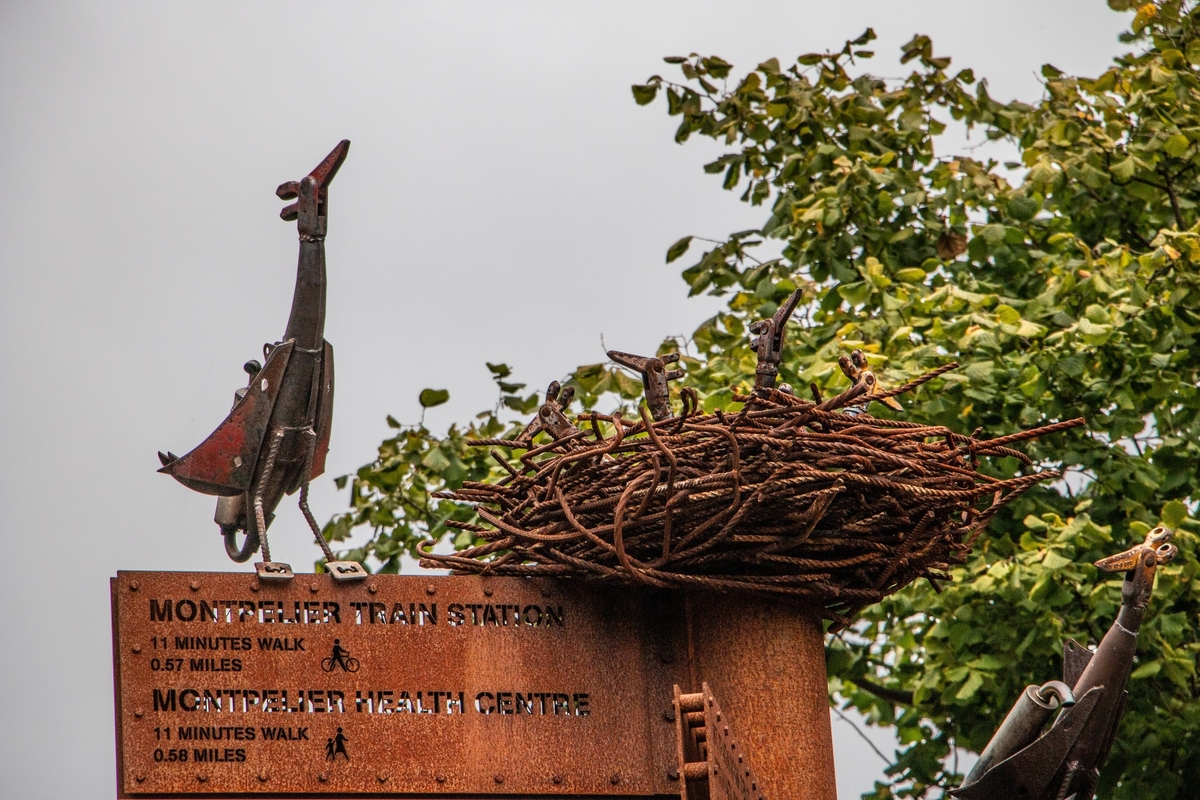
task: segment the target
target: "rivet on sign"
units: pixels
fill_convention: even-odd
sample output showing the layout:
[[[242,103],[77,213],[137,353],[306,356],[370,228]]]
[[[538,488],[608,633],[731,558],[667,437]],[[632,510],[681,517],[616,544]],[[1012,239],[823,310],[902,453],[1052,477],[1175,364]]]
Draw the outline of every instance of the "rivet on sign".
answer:
[[[386,783],[390,776],[385,773],[378,773],[376,777],[380,783]]]
[[[374,583],[368,584],[368,591],[372,594],[378,593],[378,586]]]
[[[196,581],[191,581],[189,585],[192,591],[198,591],[200,587],[199,583]]]
[[[139,783],[143,782],[146,780],[146,776],[140,774],[135,776],[135,781]]]
[[[269,774],[261,773],[257,775],[257,779],[261,782],[267,782],[270,778]]]
[[[195,778],[200,782],[205,782],[208,780],[208,776],[203,773],[198,773]]]
[[[551,779],[553,784],[558,785],[562,784],[563,780],[563,776],[559,774],[554,774]]]
[[[143,709],[139,707],[135,709],[134,713],[135,717],[140,718],[144,715],[144,713]]]
[[[484,595],[489,597],[493,595],[493,590],[489,587],[485,587],[483,590]]]
[[[130,583],[129,587],[131,591],[138,591],[139,587],[139,584],[136,580]]]
[[[318,592],[318,586],[315,582],[310,584],[310,591],[314,593]]]
[[[662,716],[665,721],[670,722],[675,722],[675,714],[673,709],[668,709],[663,712]]]
[[[434,595],[436,592],[436,587],[432,584],[427,585],[425,590],[428,595]]]
[[[673,768],[669,768],[667,772],[667,776],[668,780],[675,781],[679,780],[679,771]]]
[[[318,781],[324,783],[328,781],[328,774],[323,772],[317,775]]]
[[[550,590],[548,586],[543,586],[541,589],[541,595],[548,598],[551,594]]]
[[[442,774],[437,774],[435,777],[435,781],[438,783],[446,783],[446,776]]]
[[[504,778],[501,774],[496,774],[494,777],[494,781],[498,784],[502,784],[504,782]]]
[[[250,590],[253,592],[258,592],[260,587],[259,588],[259,584],[255,582],[250,585]]]
[[[133,645],[132,648],[132,652],[136,654],[140,653],[142,649],[140,645]]]
[[[612,785],[616,785],[620,783],[620,776],[617,774],[613,774],[610,778],[610,782]]]

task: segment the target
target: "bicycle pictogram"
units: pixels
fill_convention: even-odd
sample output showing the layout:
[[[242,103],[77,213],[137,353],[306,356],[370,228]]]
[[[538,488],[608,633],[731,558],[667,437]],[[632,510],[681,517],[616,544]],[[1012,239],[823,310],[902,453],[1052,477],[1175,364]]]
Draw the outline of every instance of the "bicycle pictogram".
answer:
[[[349,651],[341,647],[340,643],[340,639],[335,639],[333,645],[331,656],[322,660],[321,665],[324,672],[331,672],[340,667],[344,672],[353,673],[358,671],[360,667],[360,661],[350,656]]]

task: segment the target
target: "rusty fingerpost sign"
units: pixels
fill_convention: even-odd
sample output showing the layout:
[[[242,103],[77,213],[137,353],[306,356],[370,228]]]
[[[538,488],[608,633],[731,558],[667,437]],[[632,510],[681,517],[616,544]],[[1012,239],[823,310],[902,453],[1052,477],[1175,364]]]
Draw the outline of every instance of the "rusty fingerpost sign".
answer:
[[[661,651],[645,606],[627,591],[562,589],[548,582],[474,577],[373,576],[367,583],[340,583],[325,575],[300,576],[286,584],[259,581],[254,575],[214,573],[121,573],[112,581],[120,797],[208,794],[306,795],[335,794],[670,796],[680,791],[667,768],[674,762],[675,730],[669,715],[672,685],[683,681],[675,651]]]

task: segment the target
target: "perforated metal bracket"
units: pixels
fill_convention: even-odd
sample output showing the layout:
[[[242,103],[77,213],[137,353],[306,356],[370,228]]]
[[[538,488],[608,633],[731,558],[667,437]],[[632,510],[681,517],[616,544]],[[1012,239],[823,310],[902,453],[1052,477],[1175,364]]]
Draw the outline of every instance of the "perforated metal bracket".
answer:
[[[324,566],[325,570],[336,580],[346,582],[362,580],[366,579],[370,575],[359,562],[351,561],[328,561]]]
[[[271,562],[259,562],[255,563],[255,569],[260,580],[269,581],[287,581],[292,580],[295,576],[289,564],[281,562],[269,561]]]
[[[678,685],[674,685],[674,704],[677,738],[681,800],[766,800],[751,766],[748,755],[740,748],[732,734],[728,722],[707,683],[702,683],[702,692],[684,694]]]

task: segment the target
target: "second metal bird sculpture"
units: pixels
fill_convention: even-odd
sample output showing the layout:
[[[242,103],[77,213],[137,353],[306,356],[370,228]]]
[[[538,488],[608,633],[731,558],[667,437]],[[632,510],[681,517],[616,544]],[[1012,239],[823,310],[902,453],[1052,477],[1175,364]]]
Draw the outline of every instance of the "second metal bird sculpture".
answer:
[[[869,368],[865,353],[860,349],[856,349],[848,355],[839,355],[838,362],[843,373],[856,386],[861,384],[865,386],[861,405],[864,409],[871,400],[875,400],[897,411],[903,410],[901,404],[892,396],[880,396],[884,390],[879,384],[877,377]]]
[[[272,561],[266,534],[282,496],[300,491],[299,506],[326,558],[326,569],[336,578],[347,581],[363,578],[368,573],[356,562],[336,561],[307,503],[309,481],[323,473],[329,445],[333,396],[333,350],[323,336],[326,300],[326,270],[324,244],[327,229],[328,187],[348,154],[349,140],[343,140],[306,178],[281,184],[276,193],[281,199],[297,201],[281,210],[281,219],[298,222],[299,258],[291,312],[282,341],[264,346],[265,364],[246,362],[249,385],[236,393],[234,407],[225,420],[204,442],[182,457],[159,453],[163,471],[197,492],[219,496],[216,515],[229,557],[243,563],[261,546],[263,561],[255,566],[262,580],[288,580],[294,576],[288,564]],[[240,531],[246,535],[240,546],[237,541]]]
[[[1063,680],[1026,688],[962,784],[950,794],[962,800],[1007,800],[1024,797],[1028,800],[1093,800],[1097,789],[1100,771],[1112,746],[1125,703],[1126,687],[1134,661],[1139,630],[1151,598],[1157,567],[1170,562],[1177,554],[1170,529],[1161,526],[1150,531],[1143,542],[1125,552],[1094,562],[1098,568],[1112,572],[1125,572],[1118,616],[1094,652],[1069,639],[1064,646]]]

